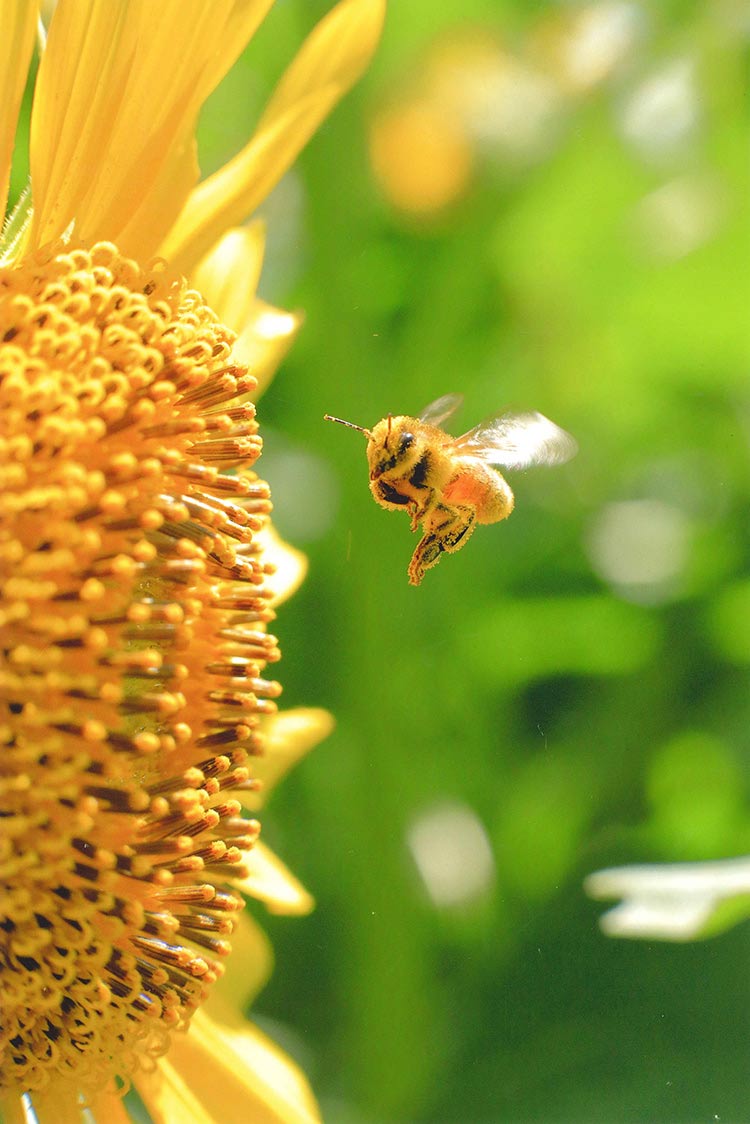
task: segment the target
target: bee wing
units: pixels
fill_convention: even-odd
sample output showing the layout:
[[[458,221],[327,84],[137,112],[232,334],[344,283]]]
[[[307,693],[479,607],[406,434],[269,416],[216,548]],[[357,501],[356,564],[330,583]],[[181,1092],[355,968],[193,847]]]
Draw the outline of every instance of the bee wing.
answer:
[[[456,452],[461,456],[472,457],[503,468],[521,469],[536,465],[552,465],[564,463],[576,454],[578,445],[572,436],[540,413],[535,411],[524,413],[509,413],[497,415],[486,420],[453,441]]]
[[[463,402],[463,395],[455,393],[445,395],[428,405],[418,416],[418,420],[434,426],[438,426],[456,412]]]

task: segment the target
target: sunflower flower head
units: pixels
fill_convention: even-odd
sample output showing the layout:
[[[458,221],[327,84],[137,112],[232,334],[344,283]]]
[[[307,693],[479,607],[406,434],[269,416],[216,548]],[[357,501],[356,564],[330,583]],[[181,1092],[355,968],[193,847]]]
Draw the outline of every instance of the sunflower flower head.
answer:
[[[309,909],[309,896],[257,841],[261,789],[328,730],[328,716],[314,710],[275,715],[280,687],[267,670],[281,655],[268,626],[276,605],[302,577],[303,563],[270,531],[270,490],[253,468],[262,448],[253,403],[260,379],[266,382],[298,328],[298,318],[263,303],[255,294],[263,247],[258,225],[235,230],[287,167],[318,122],[359,75],[374,47],[383,17],[381,0],[343,0],[312,34],[282,80],[247,148],[215,176],[198,185],[192,152],[196,111],[264,16],[268,1],[186,5],[59,0],[40,67],[31,128],[31,211],[0,264],[0,871],[0,1107],[15,1120],[21,1095],[30,1094],[39,1119],[76,1119],[83,1104],[105,1119],[114,1086],[134,1081],[159,1119],[173,1120],[179,1103],[192,1119],[230,1119],[213,1101],[220,1072],[247,1095],[241,1118],[313,1120],[316,1110],[300,1075],[247,1027],[222,1030],[203,1012],[235,943],[258,954],[246,974],[258,984],[268,969],[265,946],[242,916],[245,892],[286,913]],[[33,42],[35,4],[7,4],[13,50],[0,61],[0,190],[7,188],[12,132]],[[164,103],[156,95],[167,43],[176,61]],[[195,1015],[193,1034],[163,1059]]]
[[[165,1029],[184,1024],[219,974],[241,899],[217,888],[216,880],[242,872],[242,859],[259,831],[256,821],[243,819],[236,792],[253,786],[248,760],[260,748],[259,719],[273,708],[280,685],[263,677],[265,666],[279,657],[275,638],[263,627],[272,615],[264,579],[271,567],[255,539],[270,509],[268,488],[249,469],[260,451],[248,372],[231,364],[231,336],[199,296],[158,268],[143,269],[104,242],[90,248],[42,252],[0,273],[0,334],[3,338],[1,541],[4,653],[0,683],[8,714],[3,732],[3,816],[0,825],[7,891],[3,901],[4,1080],[42,1088],[51,1068],[78,1071],[80,1060],[98,1085],[118,1050],[163,1049]]]

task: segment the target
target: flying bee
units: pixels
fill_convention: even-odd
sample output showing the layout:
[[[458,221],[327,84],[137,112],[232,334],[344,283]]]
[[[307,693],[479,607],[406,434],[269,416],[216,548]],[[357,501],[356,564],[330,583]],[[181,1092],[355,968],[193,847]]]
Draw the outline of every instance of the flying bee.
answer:
[[[440,427],[461,406],[463,396],[449,393],[429,405],[417,417],[388,415],[370,430],[327,414],[324,418],[363,432],[367,440],[370,488],[375,501],[386,509],[404,510],[409,514],[412,532],[416,532],[421,522],[423,535],[414,552],[408,570],[410,585],[420,585],[426,571],[436,565],[443,553],[454,553],[465,545],[477,524],[492,524],[509,517],[514,507],[514,495],[503,476],[491,466],[521,470],[529,466],[562,464],[576,454],[577,445],[573,437],[538,412],[496,414],[457,438],[452,437]]]

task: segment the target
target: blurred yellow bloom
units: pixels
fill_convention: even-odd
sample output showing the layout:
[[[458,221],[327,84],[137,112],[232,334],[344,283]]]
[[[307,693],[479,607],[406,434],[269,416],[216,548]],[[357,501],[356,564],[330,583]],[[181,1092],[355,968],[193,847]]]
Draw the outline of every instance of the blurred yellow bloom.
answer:
[[[532,23],[528,49],[510,48],[491,24],[466,24],[434,38],[413,66],[397,97],[375,116],[369,136],[371,164],[386,197],[397,210],[428,221],[464,199],[483,172],[514,174],[549,154],[556,141],[569,90],[540,47],[547,42],[546,23]]]
[[[410,102],[406,101],[381,112],[373,123],[370,135],[370,151],[373,169],[387,197],[396,208],[411,214],[428,216],[439,212],[463,196],[468,189],[472,179],[474,160],[471,142],[461,120],[428,97],[419,97]]]
[[[378,40],[385,0],[342,0],[314,30],[281,80],[247,147],[215,175],[199,184],[194,135],[197,113],[265,16],[272,0],[60,0],[55,9],[36,81],[30,140],[31,199],[6,229],[0,266],[0,698],[3,702],[0,843],[3,883],[1,922],[0,1112],[7,1121],[23,1120],[26,1094],[39,1121],[127,1120],[117,1087],[133,1081],[155,1121],[315,1121],[318,1109],[299,1070],[238,1014],[271,971],[269,942],[242,910],[245,892],[278,912],[302,912],[312,905],[309,895],[266,848],[254,848],[260,793],[329,730],[329,716],[314,710],[275,714],[279,685],[265,674],[280,652],[266,624],[304,575],[304,558],[278,541],[268,526],[269,491],[251,469],[261,450],[252,398],[272,374],[300,325],[297,317],[267,305],[256,294],[263,253],[263,227],[237,228],[278,181],[324,116],[362,73]],[[0,202],[6,203],[17,115],[36,38],[37,3],[0,0]]]

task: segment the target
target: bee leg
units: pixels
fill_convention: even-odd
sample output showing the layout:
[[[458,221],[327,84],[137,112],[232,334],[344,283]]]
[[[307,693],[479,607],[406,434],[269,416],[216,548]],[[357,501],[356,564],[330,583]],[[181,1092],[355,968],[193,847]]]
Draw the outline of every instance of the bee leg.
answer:
[[[409,511],[411,518],[411,531],[416,532],[420,522],[426,518],[431,510],[435,505],[435,490],[430,488],[426,497],[418,501],[414,501],[410,504]]]
[[[443,550],[449,553],[453,553],[463,547],[473,531],[476,523],[476,512],[475,508],[462,505],[453,509],[454,516],[450,524],[445,526],[443,534]]]
[[[474,528],[476,520],[476,510],[472,507],[462,505],[450,508],[439,504],[434,511],[435,519],[430,519],[430,525],[414,552],[408,570],[410,584],[419,586],[426,570],[436,565],[443,552],[454,553],[464,545]]]

